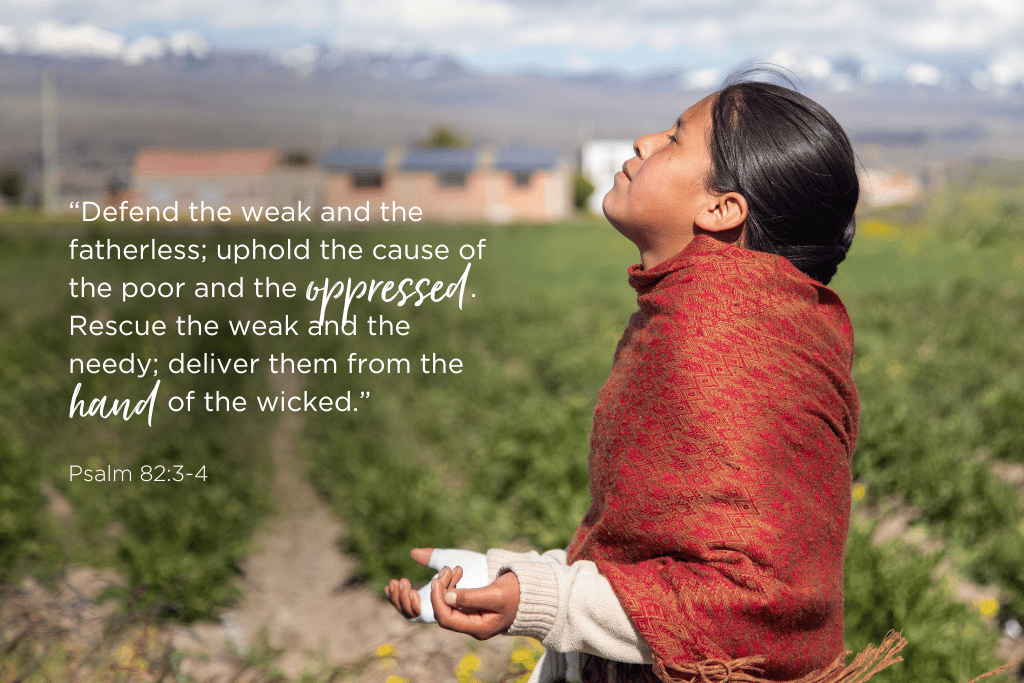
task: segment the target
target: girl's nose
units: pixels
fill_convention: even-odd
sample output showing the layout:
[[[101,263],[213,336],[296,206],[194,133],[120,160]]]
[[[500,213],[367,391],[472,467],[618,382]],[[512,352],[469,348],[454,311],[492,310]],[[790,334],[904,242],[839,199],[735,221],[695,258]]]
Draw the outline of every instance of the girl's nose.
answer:
[[[634,142],[634,149],[636,156],[642,160],[646,159],[655,149],[655,140],[659,134],[655,133],[639,137]]]

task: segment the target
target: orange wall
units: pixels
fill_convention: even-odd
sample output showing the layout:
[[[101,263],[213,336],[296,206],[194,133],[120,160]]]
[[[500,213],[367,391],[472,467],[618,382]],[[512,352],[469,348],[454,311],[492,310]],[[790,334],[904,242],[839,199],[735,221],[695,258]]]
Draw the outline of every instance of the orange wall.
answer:
[[[468,173],[465,186],[458,187],[441,187],[434,172],[396,172],[385,174],[383,188],[354,188],[349,173],[328,173],[325,179],[325,205],[334,207],[363,205],[369,200],[372,220],[380,220],[380,203],[386,203],[389,208],[395,203],[406,208],[419,206],[425,221],[483,220],[501,222],[516,220],[537,221],[555,220],[565,217],[569,210],[568,180],[566,171],[536,171],[531,174],[530,183],[525,187],[516,187],[512,173],[490,170],[478,170]]]

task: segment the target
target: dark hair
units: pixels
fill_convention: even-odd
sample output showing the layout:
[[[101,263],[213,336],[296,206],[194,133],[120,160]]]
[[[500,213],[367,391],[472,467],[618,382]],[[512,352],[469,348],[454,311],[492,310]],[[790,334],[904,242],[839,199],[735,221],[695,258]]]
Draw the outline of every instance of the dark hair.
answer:
[[[860,192],[852,146],[840,125],[823,107],[795,90],[768,82],[750,80],[753,75],[767,74],[789,80],[775,70],[761,68],[732,74],[714,98],[709,143],[711,169],[704,185],[716,193],[737,192],[747,200],[748,210],[742,245],[749,249],[784,256],[801,271],[823,284],[828,284],[851,245],[855,230],[854,213]]]

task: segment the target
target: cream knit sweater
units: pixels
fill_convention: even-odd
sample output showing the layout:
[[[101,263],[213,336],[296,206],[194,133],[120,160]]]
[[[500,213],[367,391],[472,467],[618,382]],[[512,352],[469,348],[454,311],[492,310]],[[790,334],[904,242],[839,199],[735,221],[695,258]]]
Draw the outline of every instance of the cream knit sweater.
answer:
[[[508,570],[515,573],[521,587],[518,613],[507,634],[537,638],[547,650],[534,670],[528,683],[553,683],[564,679],[571,683],[579,680],[579,653],[588,653],[612,660],[637,664],[654,664],[652,652],[625,612],[606,578],[600,574],[592,561],[580,561],[567,566],[565,550],[553,550],[540,554],[536,552],[519,553],[494,548],[487,553],[489,582]]]

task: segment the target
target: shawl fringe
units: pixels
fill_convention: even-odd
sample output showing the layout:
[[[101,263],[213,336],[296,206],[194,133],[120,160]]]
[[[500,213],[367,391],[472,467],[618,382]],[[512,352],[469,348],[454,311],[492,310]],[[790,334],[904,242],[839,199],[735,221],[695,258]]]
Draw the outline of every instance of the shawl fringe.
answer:
[[[900,633],[890,631],[878,648],[870,644],[847,665],[845,661],[852,651],[845,651],[828,666],[787,683],[862,683],[889,666],[904,660],[898,654],[908,642]],[[752,656],[728,661],[712,659],[667,669],[660,663],[654,664],[654,672],[660,680],[666,683],[780,683],[759,677],[764,672],[760,667],[765,661],[764,656]],[[994,670],[981,675],[971,681],[973,683],[1005,671],[1012,665],[1008,663]]]

